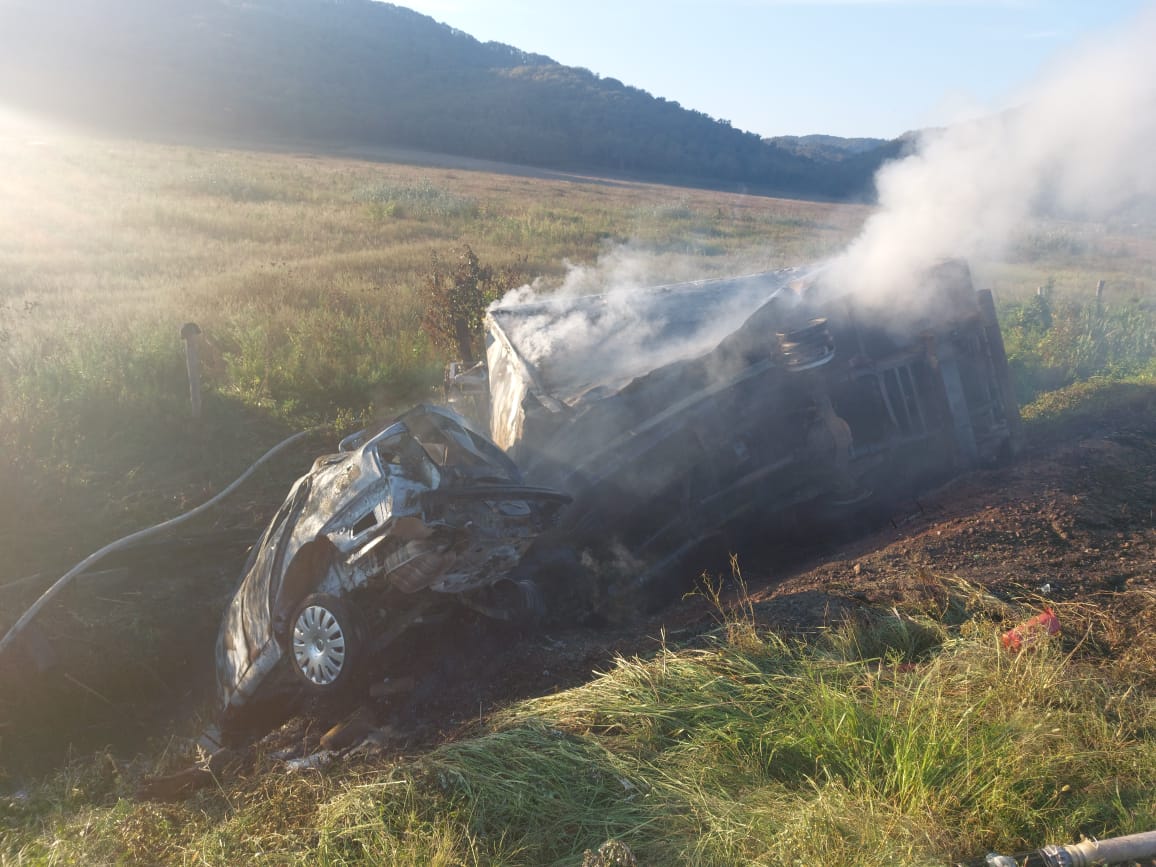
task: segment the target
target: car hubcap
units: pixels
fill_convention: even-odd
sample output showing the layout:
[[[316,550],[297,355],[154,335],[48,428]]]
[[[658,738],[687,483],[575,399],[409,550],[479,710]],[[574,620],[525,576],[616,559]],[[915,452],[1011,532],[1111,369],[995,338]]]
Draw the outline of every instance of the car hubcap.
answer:
[[[320,605],[310,605],[303,609],[298,616],[293,629],[293,651],[296,664],[305,677],[313,683],[322,686],[331,684],[340,676],[344,663],[346,651],[345,637],[340,624],[332,612]]]

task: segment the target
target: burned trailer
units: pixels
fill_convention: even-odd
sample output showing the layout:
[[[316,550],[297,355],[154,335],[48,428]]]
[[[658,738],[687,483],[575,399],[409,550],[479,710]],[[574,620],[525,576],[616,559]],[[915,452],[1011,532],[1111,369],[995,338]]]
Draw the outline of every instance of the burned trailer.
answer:
[[[529,481],[565,491],[574,497],[556,529],[540,537],[523,562],[526,569],[558,569],[560,550],[595,574],[595,605],[643,609],[666,601],[663,580],[714,539],[732,547],[760,538],[811,532],[825,521],[886,512],[898,501],[936,480],[1009,456],[1018,444],[1019,419],[991,294],[975,291],[967,264],[948,260],[926,274],[921,317],[884,322],[850,295],[835,296],[822,286],[822,274],[793,270],[652,288],[620,294],[552,299],[492,309],[487,318],[491,437],[516,460]]]

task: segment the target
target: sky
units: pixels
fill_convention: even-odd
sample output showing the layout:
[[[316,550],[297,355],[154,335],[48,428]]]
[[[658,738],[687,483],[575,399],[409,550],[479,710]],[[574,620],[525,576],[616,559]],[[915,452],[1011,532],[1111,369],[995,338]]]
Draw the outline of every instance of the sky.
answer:
[[[1087,40],[1123,27],[1156,0],[407,0],[394,1],[485,41],[498,41],[618,80],[764,136],[820,134],[890,138],[908,131],[965,120],[1011,107],[1034,80]]]

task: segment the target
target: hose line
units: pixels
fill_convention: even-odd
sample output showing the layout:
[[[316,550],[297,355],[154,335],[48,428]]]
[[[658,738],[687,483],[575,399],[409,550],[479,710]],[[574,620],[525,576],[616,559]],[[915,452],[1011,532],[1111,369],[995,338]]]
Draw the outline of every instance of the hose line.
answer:
[[[105,556],[181,525],[198,516],[216,505],[233,493],[261,466],[287,447],[307,436],[328,427],[324,425],[294,434],[269,450],[227,487],[209,500],[187,512],[148,528],[143,529],[121,538],[101,548],[76,565],[54,583],[29,607],[0,640],[0,657],[46,604],[62,591],[72,580],[89,569]]]

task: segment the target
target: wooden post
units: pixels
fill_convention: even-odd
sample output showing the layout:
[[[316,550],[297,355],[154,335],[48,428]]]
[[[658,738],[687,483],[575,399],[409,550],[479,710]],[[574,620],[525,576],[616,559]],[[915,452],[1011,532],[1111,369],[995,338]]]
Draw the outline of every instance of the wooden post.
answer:
[[[1097,303],[1102,302],[1105,286],[1105,280],[1099,279],[1096,288],[1096,297]]]
[[[199,345],[201,330],[196,324],[189,322],[182,327],[180,334],[186,345],[186,356],[192,417],[198,420],[201,416],[201,397]]]

